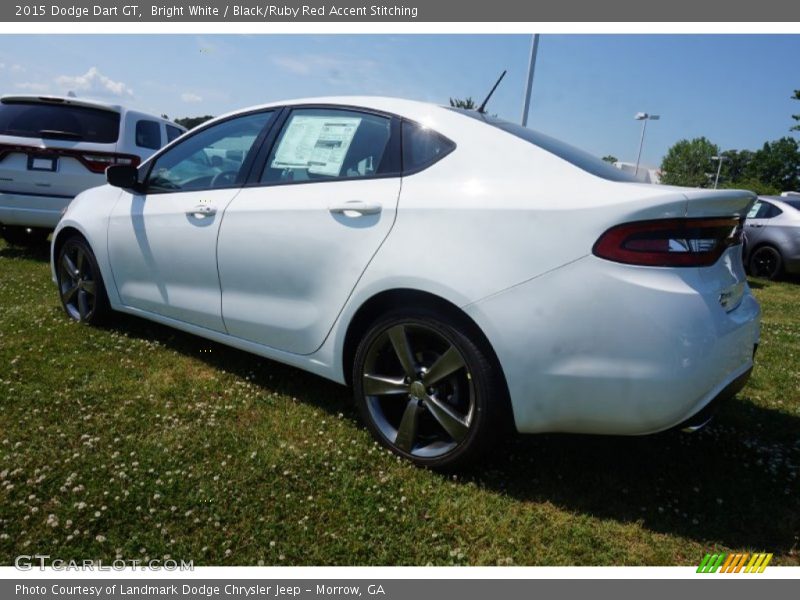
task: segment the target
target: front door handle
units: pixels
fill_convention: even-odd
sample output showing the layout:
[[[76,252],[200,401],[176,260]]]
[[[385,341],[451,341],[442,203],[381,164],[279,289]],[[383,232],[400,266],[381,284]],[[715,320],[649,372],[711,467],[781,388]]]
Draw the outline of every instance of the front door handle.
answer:
[[[208,204],[199,204],[186,212],[187,215],[192,216],[198,218],[203,218],[215,215],[217,211],[216,207]]]
[[[357,200],[347,201],[348,202],[335,203],[329,206],[329,212],[336,214],[342,214],[349,217],[355,217],[380,213],[382,209],[381,205],[377,203],[371,203]]]

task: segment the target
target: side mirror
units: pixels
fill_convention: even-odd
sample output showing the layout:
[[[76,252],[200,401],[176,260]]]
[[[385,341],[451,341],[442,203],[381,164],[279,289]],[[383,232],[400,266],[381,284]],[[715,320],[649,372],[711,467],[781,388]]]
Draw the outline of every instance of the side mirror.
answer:
[[[137,168],[131,165],[111,165],[106,170],[106,179],[109,184],[115,187],[130,189],[137,191],[141,188],[138,178],[138,172]]]

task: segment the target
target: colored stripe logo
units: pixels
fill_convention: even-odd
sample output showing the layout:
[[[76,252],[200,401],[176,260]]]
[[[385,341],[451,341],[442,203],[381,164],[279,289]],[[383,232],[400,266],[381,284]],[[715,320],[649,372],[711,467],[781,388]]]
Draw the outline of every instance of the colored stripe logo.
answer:
[[[705,555],[697,569],[697,573],[763,573],[773,556],[773,553],[733,553],[729,554],[723,553],[715,553]]]

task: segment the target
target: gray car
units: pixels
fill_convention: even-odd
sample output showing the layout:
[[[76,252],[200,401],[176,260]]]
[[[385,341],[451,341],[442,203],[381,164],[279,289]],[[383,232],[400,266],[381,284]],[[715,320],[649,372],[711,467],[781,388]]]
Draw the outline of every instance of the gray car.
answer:
[[[761,196],[753,206],[747,216],[745,228],[744,260],[749,272],[752,276],[774,279],[785,273],[790,274],[800,274],[800,198],[791,197]]]

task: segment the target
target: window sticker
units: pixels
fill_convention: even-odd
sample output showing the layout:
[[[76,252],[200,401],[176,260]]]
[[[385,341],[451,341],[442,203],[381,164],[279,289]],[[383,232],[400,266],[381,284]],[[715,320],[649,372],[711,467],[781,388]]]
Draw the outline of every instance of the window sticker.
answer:
[[[756,218],[756,216],[762,204],[759,202],[755,202],[747,215],[747,218]]]
[[[328,176],[339,176],[350,145],[361,121],[359,117],[313,116],[304,116],[296,115],[291,118],[276,152],[271,167],[277,169],[307,169],[309,173]]]

